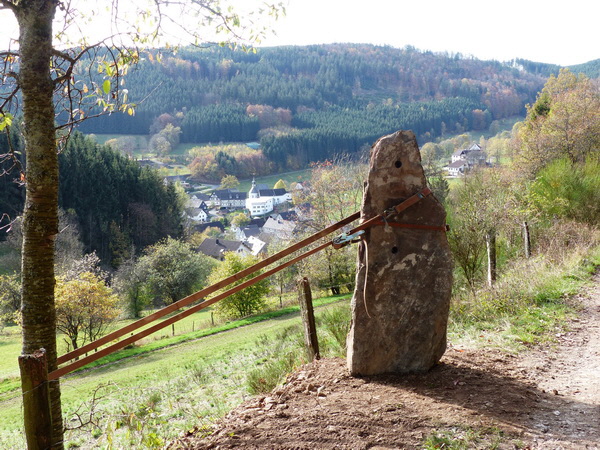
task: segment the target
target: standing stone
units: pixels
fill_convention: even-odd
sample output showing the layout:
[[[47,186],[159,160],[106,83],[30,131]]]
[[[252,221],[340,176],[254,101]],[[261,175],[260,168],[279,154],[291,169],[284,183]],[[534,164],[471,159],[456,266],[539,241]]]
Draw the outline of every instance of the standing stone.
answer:
[[[348,339],[347,363],[352,376],[390,373],[424,372],[433,367],[445,353],[447,324],[452,284],[452,259],[445,231],[409,228],[381,225],[369,228],[359,246],[356,286],[352,301],[352,324]],[[372,149],[369,175],[365,187],[360,221],[365,221],[400,203],[427,186],[417,143],[413,132],[399,131],[391,135],[380,138]],[[445,209],[432,194],[387,220],[401,223],[434,226],[445,226]]]

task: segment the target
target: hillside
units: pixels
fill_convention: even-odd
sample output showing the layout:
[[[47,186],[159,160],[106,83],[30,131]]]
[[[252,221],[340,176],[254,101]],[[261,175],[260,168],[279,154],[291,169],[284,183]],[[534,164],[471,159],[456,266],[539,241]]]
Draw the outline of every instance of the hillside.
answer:
[[[125,84],[131,101],[140,102],[134,117],[116,113],[84,122],[79,129],[89,133],[147,134],[157,117],[167,113],[181,130],[181,142],[236,142],[261,141],[265,156],[283,168],[297,168],[315,160],[321,160],[340,152],[353,152],[382,135],[401,129],[412,129],[422,142],[444,135],[487,129],[493,121],[524,114],[524,104],[533,103],[546,78],[549,68],[523,62],[506,64],[495,61],[483,61],[456,55],[422,52],[410,47],[402,49],[356,44],[334,44],[317,46],[262,48],[253,54],[222,48],[197,49],[183,48],[178,53],[153,51],[144,55],[142,61],[128,76]]]
[[[288,377],[285,384],[268,395],[250,399],[212,427],[212,436],[205,436],[206,430],[191,433],[173,443],[169,448],[203,449],[208,448],[309,448],[364,449],[368,448],[533,449],[596,449],[600,438],[597,425],[600,418],[600,377],[596,369],[600,363],[600,277],[596,274],[594,287],[571,301],[580,311],[579,317],[571,322],[569,332],[558,333],[550,353],[545,345],[517,355],[488,348],[471,348],[463,345],[451,346],[438,366],[426,374],[392,375],[358,378],[349,378],[343,359],[327,359],[310,364]]]

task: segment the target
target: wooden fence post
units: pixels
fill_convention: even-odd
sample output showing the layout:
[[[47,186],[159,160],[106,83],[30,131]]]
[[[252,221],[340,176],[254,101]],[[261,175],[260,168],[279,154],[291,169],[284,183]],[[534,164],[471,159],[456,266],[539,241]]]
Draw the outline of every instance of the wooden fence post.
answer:
[[[316,359],[320,359],[318,339],[317,334],[314,315],[314,311],[312,301],[312,295],[309,280],[305,277],[299,281],[299,301],[304,331],[305,342],[307,347],[309,359],[312,361]]]
[[[40,349],[32,354],[22,355],[18,358],[21,375],[23,402],[25,433],[28,450],[39,449],[47,449],[51,447],[52,427],[52,421],[49,396],[49,389],[46,353],[45,349]]]
[[[531,256],[531,242],[530,235],[529,226],[527,221],[523,221],[522,224],[522,228],[524,244],[524,248],[525,258],[529,259]]]

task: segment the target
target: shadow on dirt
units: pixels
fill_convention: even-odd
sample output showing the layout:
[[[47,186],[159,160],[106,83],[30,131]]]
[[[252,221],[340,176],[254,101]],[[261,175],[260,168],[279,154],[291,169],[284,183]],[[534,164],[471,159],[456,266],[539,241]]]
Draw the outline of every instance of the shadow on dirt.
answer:
[[[537,388],[522,374],[516,373],[510,361],[514,356],[499,353],[488,355],[483,359],[480,352],[469,352],[451,351],[442,362],[428,373],[399,376],[393,375],[362,378],[367,382],[374,383],[393,388],[410,391],[415,394],[433,399],[436,403],[451,405],[457,412],[461,410],[472,416],[483,416],[510,426],[514,431],[530,435],[546,435],[562,441],[577,444],[582,440],[600,442],[600,429],[592,424],[588,424],[586,418],[597,405],[580,402],[562,396],[557,392],[546,392]]]

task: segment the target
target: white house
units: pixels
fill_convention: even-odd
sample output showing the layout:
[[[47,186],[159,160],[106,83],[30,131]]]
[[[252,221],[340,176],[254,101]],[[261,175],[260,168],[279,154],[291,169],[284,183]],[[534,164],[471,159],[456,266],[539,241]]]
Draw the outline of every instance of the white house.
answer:
[[[467,167],[467,162],[463,160],[458,160],[449,164],[448,168],[448,172],[449,176],[457,177],[463,175]]]
[[[265,254],[266,252],[267,243],[263,241],[257,236],[250,236],[245,243],[246,245],[250,247],[252,255],[256,256],[260,254]]]
[[[209,217],[209,209],[207,204],[202,200],[195,196],[192,196],[188,202],[188,207],[184,209],[188,218],[196,222],[204,222],[208,221]]]
[[[259,189],[256,184],[255,180],[253,179],[251,188],[246,199],[246,207],[250,212],[251,216],[258,216],[267,214],[272,211],[276,205],[286,202],[291,201],[291,194],[284,189]]]
[[[260,189],[259,192],[259,198],[272,198],[274,206],[282,203],[291,201],[293,196],[284,189]]]
[[[206,222],[208,218],[208,214],[207,211],[201,208],[186,208],[185,211],[188,218],[194,221],[199,222]]]
[[[450,176],[460,176],[474,167],[478,166],[482,166],[486,164],[487,156],[486,154],[476,142],[469,149],[461,149],[454,152],[451,157],[451,162],[448,167],[448,172]]]

